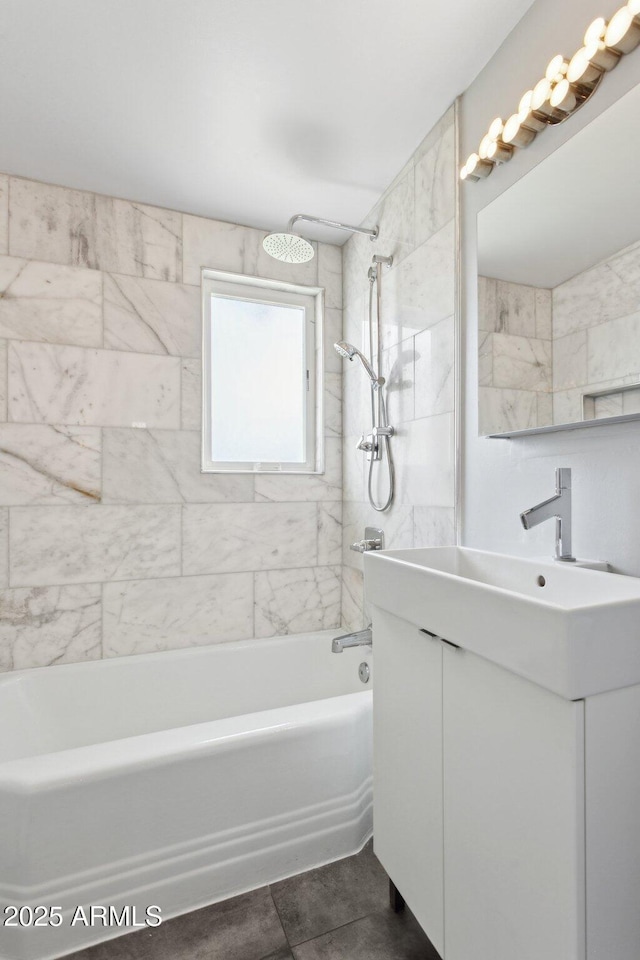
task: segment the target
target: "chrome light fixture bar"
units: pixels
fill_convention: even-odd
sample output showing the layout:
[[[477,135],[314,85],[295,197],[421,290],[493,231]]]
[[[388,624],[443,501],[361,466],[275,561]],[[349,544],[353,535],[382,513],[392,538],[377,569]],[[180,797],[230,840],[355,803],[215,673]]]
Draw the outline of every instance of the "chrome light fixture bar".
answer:
[[[561,54],[554,57],[547,66],[543,78],[521,98],[518,110],[504,122],[499,117],[493,120],[481,141],[477,152],[470,154],[460,171],[460,180],[476,181],[488,177],[496,166],[509,161],[518,149],[527,147],[537,135],[549,126],[565,122],[593,95],[606,73],[615,68],[621,57],[632,52],[640,46],[640,0],[630,0],[617,11],[609,22],[601,17],[592,21],[585,33],[582,46],[568,62]]]

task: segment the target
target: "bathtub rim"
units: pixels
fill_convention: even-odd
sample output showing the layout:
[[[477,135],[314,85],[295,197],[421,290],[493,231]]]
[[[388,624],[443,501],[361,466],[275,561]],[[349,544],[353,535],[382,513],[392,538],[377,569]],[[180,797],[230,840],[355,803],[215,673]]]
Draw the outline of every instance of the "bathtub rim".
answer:
[[[38,791],[59,789],[80,778],[87,782],[100,780],[131,769],[149,769],[202,754],[212,754],[233,748],[236,743],[270,739],[276,736],[300,734],[319,724],[331,722],[337,714],[348,718],[359,712],[371,709],[372,689],[366,690],[224,718],[176,727],[0,762],[0,790],[28,795]]]

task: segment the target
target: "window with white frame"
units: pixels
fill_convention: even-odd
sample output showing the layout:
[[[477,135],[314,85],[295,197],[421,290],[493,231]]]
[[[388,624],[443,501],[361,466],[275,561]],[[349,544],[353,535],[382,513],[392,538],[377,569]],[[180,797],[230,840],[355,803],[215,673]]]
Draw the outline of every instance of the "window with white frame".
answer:
[[[204,270],[202,281],[203,303],[203,425],[202,472],[256,472],[317,473],[322,471],[321,389],[322,371],[322,289],[214,271]]]

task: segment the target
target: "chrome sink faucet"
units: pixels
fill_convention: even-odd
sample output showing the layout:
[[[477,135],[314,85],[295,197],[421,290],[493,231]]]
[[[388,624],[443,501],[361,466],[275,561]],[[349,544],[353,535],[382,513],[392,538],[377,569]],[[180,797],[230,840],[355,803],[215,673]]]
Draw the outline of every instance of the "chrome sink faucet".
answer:
[[[521,513],[520,518],[524,528],[528,530],[549,519],[556,518],[555,560],[566,562],[575,562],[575,558],[572,554],[571,529],[571,468],[556,468],[556,495]]]

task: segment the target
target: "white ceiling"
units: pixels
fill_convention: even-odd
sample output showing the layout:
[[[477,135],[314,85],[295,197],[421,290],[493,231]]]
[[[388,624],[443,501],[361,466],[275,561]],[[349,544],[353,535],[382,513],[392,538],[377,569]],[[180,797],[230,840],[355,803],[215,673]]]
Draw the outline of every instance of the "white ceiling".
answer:
[[[302,212],[359,223],[431,127],[459,93],[464,90],[528,8],[533,0],[490,0],[479,15],[476,0],[0,0],[0,170],[203,215],[271,229],[281,227],[293,213]]]
[[[478,257],[480,274],[513,282],[552,288],[640,240],[640,178],[637,173],[640,154],[640,84],[607,109],[483,210],[478,216]]]

